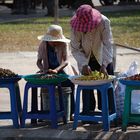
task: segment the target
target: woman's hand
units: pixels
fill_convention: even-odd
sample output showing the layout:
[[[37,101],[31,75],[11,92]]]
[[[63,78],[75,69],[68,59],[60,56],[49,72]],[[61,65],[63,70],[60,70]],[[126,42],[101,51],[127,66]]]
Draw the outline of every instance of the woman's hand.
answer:
[[[87,75],[91,74],[92,70],[91,70],[90,66],[86,65],[84,65],[82,69],[82,73],[83,75]]]
[[[108,74],[105,66],[103,64],[100,69],[100,72],[104,74],[106,78],[107,76],[108,78]]]
[[[51,69],[48,69],[48,73],[51,74],[57,74],[58,72],[58,71],[54,69],[55,70]]]
[[[39,73],[42,74],[43,72],[43,70],[40,70],[35,73]]]

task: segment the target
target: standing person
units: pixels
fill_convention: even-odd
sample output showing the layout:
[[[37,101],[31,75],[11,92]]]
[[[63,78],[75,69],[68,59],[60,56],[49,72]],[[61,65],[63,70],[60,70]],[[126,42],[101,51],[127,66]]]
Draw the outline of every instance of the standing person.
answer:
[[[75,14],[72,18],[70,22],[71,26],[71,40],[70,44],[71,46],[71,50],[73,55],[77,61],[79,70],[81,74],[85,75],[89,75],[92,71],[97,70],[104,73],[106,75],[111,74],[109,75],[113,75],[113,47],[112,45],[113,41],[111,29],[110,24],[110,20],[95,9],[88,5],[85,4],[80,6],[77,10]],[[96,103],[95,98],[92,90],[83,90],[83,114],[90,114],[95,111]],[[98,94],[98,109],[101,109],[101,96],[102,95]],[[109,108],[111,108],[112,99],[113,99],[111,95],[112,95],[110,90],[109,93]]]
[[[72,75],[74,74],[72,69],[69,63],[68,58],[68,43],[71,41],[64,36],[63,33],[61,26],[57,25],[50,25],[46,34],[47,35],[41,36],[39,36],[38,39],[42,41],[41,42],[39,46],[38,51],[37,65],[40,70],[39,72],[42,73],[47,73],[52,74],[63,73],[67,74]],[[66,87],[61,89],[65,92],[64,95],[65,97],[65,94],[71,94],[71,105],[68,105],[67,110],[68,114],[70,109],[69,107],[71,106],[71,115],[66,117],[69,118],[70,118],[73,113],[74,107],[74,94],[73,96],[74,89],[74,85],[69,81],[71,80],[68,80],[62,83],[62,87]],[[48,100],[48,96],[46,93],[47,91],[47,89],[43,89],[42,87],[41,91],[43,102],[43,109],[46,110],[50,108],[47,105],[49,101]],[[66,102],[65,99],[64,102]],[[45,94],[43,94],[44,92]]]

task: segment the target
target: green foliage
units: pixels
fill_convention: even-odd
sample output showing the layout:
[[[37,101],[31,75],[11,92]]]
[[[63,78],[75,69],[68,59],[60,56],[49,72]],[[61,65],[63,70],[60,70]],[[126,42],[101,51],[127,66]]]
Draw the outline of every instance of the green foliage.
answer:
[[[54,24],[54,18],[50,17],[45,17],[43,18],[35,18],[6,23],[4,24],[0,24],[0,45],[1,43],[0,51],[36,51],[39,44],[39,40],[38,42],[37,37],[39,35],[45,34],[47,30],[47,28],[50,24]],[[139,42],[140,36],[140,11],[130,11],[125,12],[121,12],[103,13],[105,15],[110,18],[112,30],[115,43],[119,43],[119,44],[131,46],[136,47],[140,47],[140,40]],[[69,38],[70,38],[70,18],[72,17],[62,17],[64,18],[59,18],[59,25],[61,25],[63,29],[64,35]]]
[[[140,47],[140,40],[139,42],[140,34],[140,11],[129,11],[127,12],[119,12],[108,14],[109,13],[104,13],[105,15],[109,17],[111,21],[111,25],[113,33],[113,36],[116,43],[121,43],[119,44],[127,45],[131,47]]]

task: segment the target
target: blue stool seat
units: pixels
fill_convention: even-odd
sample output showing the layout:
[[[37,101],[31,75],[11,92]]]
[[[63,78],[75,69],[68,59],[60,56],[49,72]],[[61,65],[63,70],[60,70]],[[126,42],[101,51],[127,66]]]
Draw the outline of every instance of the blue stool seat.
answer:
[[[77,86],[76,99],[76,103],[74,117],[73,129],[76,129],[78,124],[78,120],[88,121],[92,121],[99,122],[99,121],[103,122],[103,127],[104,131],[108,131],[110,128],[110,121],[114,120],[116,117],[116,108],[115,99],[112,100],[114,100],[113,113],[111,114],[109,114],[108,103],[108,89],[112,87],[113,91],[115,90],[113,88],[113,84],[111,82],[109,83],[104,84],[100,85],[88,86],[79,85]],[[94,115],[90,116],[92,115],[84,115],[80,114],[80,96],[81,90],[84,90],[82,89],[95,90],[93,89],[99,90],[101,94],[102,106],[102,110],[101,114]],[[114,97],[114,92],[113,92],[113,99]]]
[[[21,105],[20,92],[18,82],[12,82],[8,83],[3,83],[5,84],[0,83],[0,88],[8,88],[9,90],[10,95],[10,99],[11,111],[5,112],[0,112],[0,119],[12,119],[14,128],[19,128],[19,120],[21,113],[22,109]]]
[[[28,119],[33,119],[31,120],[40,119],[46,119],[51,121],[51,124],[52,128],[56,128],[58,127],[57,124],[58,118],[62,117],[65,124],[66,122],[66,117],[64,111],[64,107],[62,93],[61,84],[53,85],[55,84],[46,85],[48,84],[34,84],[27,82],[25,86],[24,94],[23,109],[22,116],[22,120],[21,127],[25,127],[25,120]],[[37,110],[37,104],[33,104],[35,105],[34,107],[32,103],[32,110],[30,113],[28,110],[28,91],[30,88],[34,89],[34,90],[38,88],[46,88],[48,89],[48,93],[45,94],[49,94],[50,100],[50,111],[48,112],[44,112]],[[56,111],[55,93],[55,88],[58,87],[59,99],[60,110],[58,111]],[[32,97],[33,95],[35,93],[32,93]],[[38,101],[35,98],[36,102]],[[37,97],[36,94],[35,96]],[[33,108],[35,107],[36,109]]]

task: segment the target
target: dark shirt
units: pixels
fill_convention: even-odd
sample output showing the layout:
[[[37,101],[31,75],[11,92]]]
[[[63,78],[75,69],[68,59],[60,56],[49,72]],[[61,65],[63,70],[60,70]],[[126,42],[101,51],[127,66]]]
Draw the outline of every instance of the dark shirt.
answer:
[[[47,50],[48,54],[48,59],[49,67],[50,69],[54,69],[59,66],[59,64],[56,52],[55,53],[55,48],[51,46],[48,44],[47,43],[47,48],[48,52]]]

